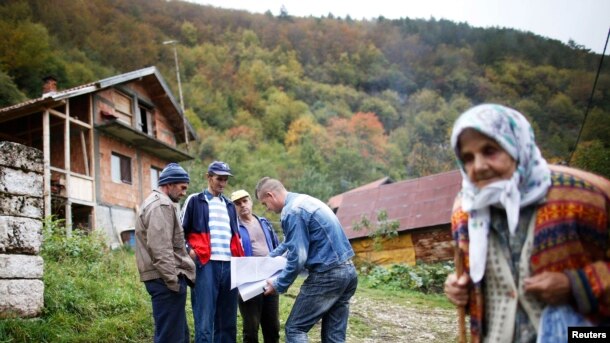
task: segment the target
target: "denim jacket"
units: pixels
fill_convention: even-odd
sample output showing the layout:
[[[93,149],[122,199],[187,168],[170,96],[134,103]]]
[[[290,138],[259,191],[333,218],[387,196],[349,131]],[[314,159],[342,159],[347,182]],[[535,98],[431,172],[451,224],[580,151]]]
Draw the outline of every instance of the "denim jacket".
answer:
[[[283,243],[270,254],[270,256],[277,256],[288,250],[286,266],[272,285],[278,293],[284,293],[293,282],[301,270],[306,269],[310,272],[323,272],[331,269],[347,261],[354,256],[353,250],[337,217],[328,206],[319,200],[308,195],[288,192],[281,214],[281,224],[285,239]]]

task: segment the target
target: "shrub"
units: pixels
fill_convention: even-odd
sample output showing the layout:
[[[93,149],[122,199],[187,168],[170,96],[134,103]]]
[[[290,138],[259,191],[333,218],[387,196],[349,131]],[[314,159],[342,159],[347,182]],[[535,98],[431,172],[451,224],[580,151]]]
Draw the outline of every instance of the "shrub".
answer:
[[[401,289],[418,291],[425,293],[442,293],[444,282],[448,274],[454,270],[453,262],[443,262],[432,264],[417,264],[413,266],[402,264],[395,264],[387,268],[380,266],[369,266],[371,265],[360,266],[361,274],[369,287],[376,288],[386,288],[397,290]]]
[[[72,258],[77,258],[80,262],[92,263],[101,259],[108,251],[104,238],[98,231],[88,232],[81,230],[73,230],[69,238],[66,234],[66,230],[64,224],[64,220],[51,217],[45,218],[43,229],[43,241],[41,254],[45,260],[51,260],[59,262]]]
[[[153,319],[151,313],[150,297],[139,279],[133,252],[123,249],[109,251],[101,235],[96,232],[89,233],[74,229],[71,236],[67,238],[62,220],[48,218],[44,224],[42,254],[44,261],[44,307],[42,316],[34,320],[22,319],[8,319],[0,320],[0,342],[130,342],[152,342],[154,333]]]

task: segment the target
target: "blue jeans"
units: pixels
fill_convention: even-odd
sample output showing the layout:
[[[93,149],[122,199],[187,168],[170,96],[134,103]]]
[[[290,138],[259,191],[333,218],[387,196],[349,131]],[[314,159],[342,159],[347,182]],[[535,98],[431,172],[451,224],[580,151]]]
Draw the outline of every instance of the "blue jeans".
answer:
[[[151,297],[152,303],[153,316],[155,325],[154,343],[173,342],[184,342],[188,343],[190,340],[185,307],[187,295],[187,286],[185,277],[181,276],[179,280],[180,286],[179,292],[175,292],[167,288],[165,282],[161,279],[156,279],[145,282],[145,286]]]
[[[286,342],[293,343],[308,342],[307,333],[320,319],[322,320],[321,337],[322,342],[345,342],[346,331],[349,313],[349,301],[356,291],[358,281],[356,271],[351,262],[346,262],[330,270],[319,273],[311,271],[302,285],[285,326]]]
[[[191,297],[195,329],[195,343],[236,343],[237,319],[237,310],[238,292],[237,288],[231,290],[230,273],[230,261],[216,261],[210,260],[204,266],[197,262],[195,286],[191,291]]]

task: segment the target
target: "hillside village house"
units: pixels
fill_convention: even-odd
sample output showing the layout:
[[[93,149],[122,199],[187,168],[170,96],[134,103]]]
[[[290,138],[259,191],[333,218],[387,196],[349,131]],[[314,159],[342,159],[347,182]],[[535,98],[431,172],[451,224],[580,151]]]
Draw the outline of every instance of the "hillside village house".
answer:
[[[0,139],[19,143],[42,150],[44,162],[44,214],[64,219],[69,230],[76,228],[90,230],[95,228],[104,229],[110,246],[117,247],[125,238],[124,231],[133,227],[138,206],[156,185],[159,173],[167,163],[189,160],[194,158],[177,146],[195,139],[196,135],[160,73],[155,67],[149,67],[64,90],[57,90],[57,81],[51,78],[45,79],[42,97],[0,109]]]
[[[418,261],[427,263],[453,260],[453,242],[451,236],[450,221],[453,202],[461,186],[461,176],[458,170],[453,171],[397,182],[385,178],[334,197],[329,200],[329,205],[336,213],[356,254],[356,260],[380,265],[401,264],[415,265]],[[383,241],[381,249],[375,249],[370,233],[367,229],[354,230],[354,225],[360,224],[364,215],[373,224],[377,224],[377,214],[381,211],[387,212],[387,222],[398,222],[398,237]]]

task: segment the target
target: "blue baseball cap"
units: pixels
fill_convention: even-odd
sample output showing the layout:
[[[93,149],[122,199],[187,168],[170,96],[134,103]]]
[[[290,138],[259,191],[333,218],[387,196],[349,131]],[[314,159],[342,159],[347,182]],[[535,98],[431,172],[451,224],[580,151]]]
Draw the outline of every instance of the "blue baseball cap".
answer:
[[[208,168],[208,172],[209,174],[218,175],[223,175],[234,176],[231,174],[231,170],[228,164],[221,161],[215,161],[210,164]]]

